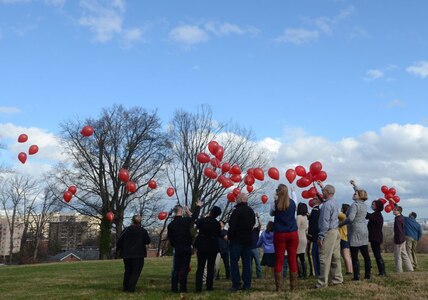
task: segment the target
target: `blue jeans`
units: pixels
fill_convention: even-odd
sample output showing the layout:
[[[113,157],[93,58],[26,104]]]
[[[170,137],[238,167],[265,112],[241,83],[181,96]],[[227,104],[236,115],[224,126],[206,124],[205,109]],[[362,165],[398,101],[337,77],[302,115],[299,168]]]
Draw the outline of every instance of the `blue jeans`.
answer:
[[[312,257],[313,261],[314,269],[315,276],[320,276],[320,268],[319,251],[319,247],[317,241],[316,241],[312,243]]]
[[[251,249],[251,270],[252,268],[253,259],[255,261],[256,269],[256,276],[258,279],[262,278],[262,269],[260,263],[260,249],[258,248],[255,248]]]
[[[243,289],[251,289],[251,279],[252,275],[251,264],[251,246],[247,246],[233,242],[231,241],[229,246],[230,258],[230,267],[232,283],[232,289],[240,289],[241,285],[241,278],[239,268],[239,264],[238,264],[240,257],[242,260],[242,271]]]

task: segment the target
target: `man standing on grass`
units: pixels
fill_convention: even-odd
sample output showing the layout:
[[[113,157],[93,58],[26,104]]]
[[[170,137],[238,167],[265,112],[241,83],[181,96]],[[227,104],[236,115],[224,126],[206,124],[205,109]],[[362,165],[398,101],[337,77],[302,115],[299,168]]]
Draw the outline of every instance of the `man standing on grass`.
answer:
[[[120,251],[120,255],[123,259],[125,268],[123,283],[123,291],[134,293],[135,291],[136,285],[144,265],[144,259],[147,255],[146,245],[150,243],[150,239],[146,230],[141,225],[142,216],[134,215],[132,219],[132,225],[126,228],[122,233],[117,242],[116,250]]]
[[[323,197],[325,199],[321,208],[318,225],[319,225],[318,243],[319,249],[320,271],[316,288],[328,287],[328,279],[330,274],[333,285],[334,284],[339,284],[343,283],[343,278],[341,270],[340,241],[340,236],[338,232],[338,219],[339,207],[334,197],[335,189],[333,185],[327,185],[323,188],[320,180],[318,183],[322,189]]]
[[[406,246],[406,239],[404,227],[404,218],[402,215],[402,206],[394,206],[393,212],[395,216],[394,225],[394,249],[395,269],[397,273],[403,273],[403,263],[404,267],[407,271],[414,271],[412,264],[407,253]]]
[[[199,199],[196,203],[196,208],[193,214],[190,211],[188,207],[183,208],[181,205],[176,205],[174,208],[175,217],[168,226],[168,231],[167,235],[171,245],[174,249],[174,263],[171,281],[171,291],[175,293],[179,291],[183,293],[187,292],[187,280],[190,264],[192,252],[192,238],[190,230],[193,226],[194,221],[198,218],[201,206],[203,204]],[[183,216],[186,209],[187,217]],[[180,290],[178,290],[178,284],[180,284]]]
[[[411,212],[408,217],[404,217],[404,225],[406,240],[406,250],[414,269],[416,269],[418,266],[416,255],[416,248],[418,242],[422,236],[422,231],[421,226],[416,220],[417,215],[415,212]]]

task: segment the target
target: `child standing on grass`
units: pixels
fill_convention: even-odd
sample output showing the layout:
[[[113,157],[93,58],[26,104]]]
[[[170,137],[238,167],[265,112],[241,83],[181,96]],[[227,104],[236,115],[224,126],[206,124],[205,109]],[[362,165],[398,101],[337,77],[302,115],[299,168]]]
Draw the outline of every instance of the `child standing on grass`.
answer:
[[[266,230],[262,232],[257,244],[257,248],[263,246],[263,256],[261,261],[261,265],[265,267],[264,269],[265,271],[265,278],[271,277],[273,273],[273,268],[275,265],[275,251],[273,243],[273,227],[274,223],[271,221],[269,221],[266,227]]]

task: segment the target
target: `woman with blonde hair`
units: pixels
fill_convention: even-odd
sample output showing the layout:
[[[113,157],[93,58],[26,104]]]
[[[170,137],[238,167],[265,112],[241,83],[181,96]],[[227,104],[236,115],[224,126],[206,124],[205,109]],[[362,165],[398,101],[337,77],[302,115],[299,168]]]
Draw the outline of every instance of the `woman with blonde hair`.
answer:
[[[360,280],[360,267],[358,259],[358,252],[361,252],[364,258],[365,275],[365,279],[371,279],[371,262],[368,249],[368,231],[366,222],[367,208],[365,202],[368,199],[366,191],[358,188],[353,180],[349,181],[353,186],[354,190],[353,199],[354,201],[349,210],[346,219],[338,225],[341,226],[348,224],[348,239],[350,246],[353,269],[353,280]]]
[[[298,236],[296,218],[295,220],[296,205],[294,200],[290,199],[287,186],[281,183],[276,190],[275,200],[272,204],[269,215],[274,216],[274,237],[275,259],[276,257],[274,272],[275,277],[276,289],[279,292],[282,288],[282,272],[285,250],[287,250],[289,267],[290,269],[290,289],[293,290],[297,287],[297,279],[298,273],[297,260]]]
[[[348,239],[347,225],[343,225],[345,226],[340,227],[338,231],[339,231],[340,239],[340,252],[345,264],[346,274],[352,274],[352,262],[350,252],[350,247]],[[350,206],[349,204],[342,204],[342,208],[338,215],[339,221],[340,222],[344,221],[346,219],[346,215],[349,210]]]

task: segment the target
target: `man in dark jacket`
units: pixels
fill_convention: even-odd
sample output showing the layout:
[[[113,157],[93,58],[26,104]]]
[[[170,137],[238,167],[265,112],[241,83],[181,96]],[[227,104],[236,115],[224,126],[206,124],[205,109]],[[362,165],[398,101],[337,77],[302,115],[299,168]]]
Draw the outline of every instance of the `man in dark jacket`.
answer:
[[[123,291],[134,293],[135,291],[136,285],[144,265],[144,258],[147,254],[146,245],[150,243],[150,239],[146,230],[141,225],[141,216],[135,214],[132,219],[132,225],[126,228],[122,233],[117,242],[116,250],[121,252],[120,253],[125,265],[125,270],[123,282]]]
[[[238,262],[240,257],[242,260],[242,271],[243,289],[248,291],[251,287],[251,246],[252,242],[251,235],[252,230],[255,223],[255,214],[252,208],[248,206],[248,195],[244,193],[240,193],[236,199],[237,204],[230,218],[229,223],[228,238],[230,242],[229,248],[230,250],[231,277],[232,281],[232,286],[231,291],[236,291],[241,289],[241,279]]]
[[[180,292],[187,292],[187,277],[189,270],[192,251],[192,238],[190,230],[193,226],[193,222],[197,219],[202,205],[202,201],[196,201],[196,208],[193,214],[190,211],[188,207],[183,208],[182,206],[176,205],[174,209],[175,216],[168,226],[168,233],[167,235],[171,245],[174,249],[174,261],[173,272],[171,282],[171,288],[172,292],[178,292],[178,283],[180,283]],[[183,217],[185,209],[188,217]]]
[[[202,292],[202,287],[203,277],[205,266],[207,263],[206,291],[213,290],[214,268],[216,257],[219,250],[218,238],[221,236],[221,224],[215,219],[221,214],[221,210],[218,206],[214,206],[207,217],[198,219],[196,225],[199,231],[195,241],[194,247],[197,249],[197,257],[198,261],[195,284],[196,288],[196,292]]]
[[[404,218],[402,215],[402,206],[394,206],[393,212],[395,216],[394,223],[394,249],[395,269],[397,273],[403,273],[403,266],[408,271],[414,271],[413,267],[407,253],[406,246],[406,240],[404,228]]]

